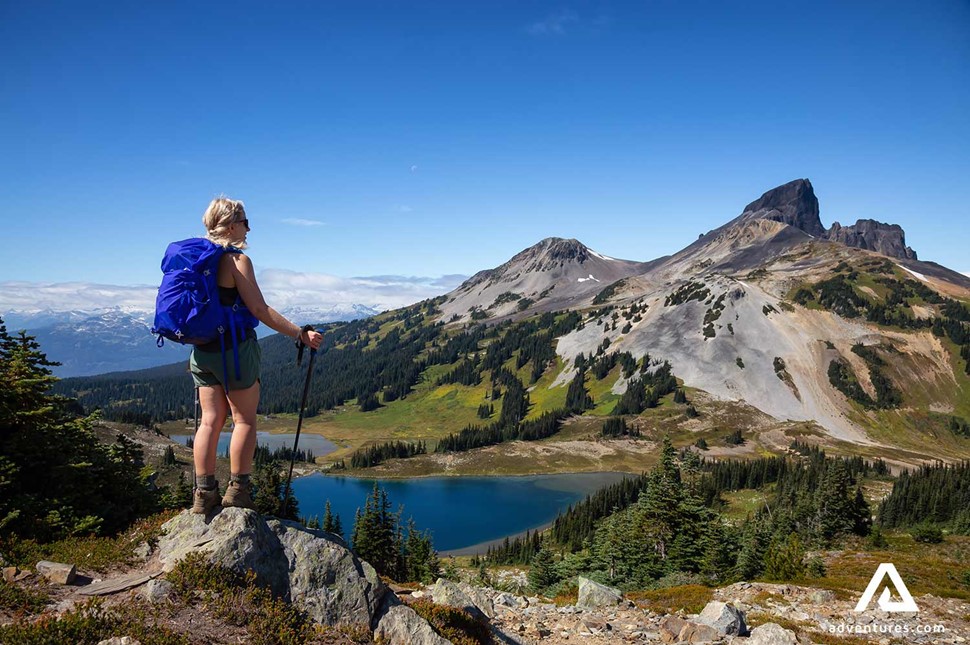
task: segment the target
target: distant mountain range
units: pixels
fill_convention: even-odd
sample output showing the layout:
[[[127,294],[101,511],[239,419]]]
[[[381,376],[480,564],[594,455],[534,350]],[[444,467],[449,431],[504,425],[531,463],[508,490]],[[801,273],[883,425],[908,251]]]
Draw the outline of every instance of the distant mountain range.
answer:
[[[56,375],[63,378],[142,369],[167,364],[187,358],[189,348],[168,341],[158,349],[155,337],[150,334],[154,312],[130,307],[118,307],[86,311],[77,310],[67,311],[42,310],[26,312],[12,311],[1,314],[8,331],[14,332],[23,329],[36,337],[47,357],[62,364],[53,370]],[[362,305],[329,305],[287,308],[280,312],[291,320],[314,324],[367,318],[379,312],[375,309]],[[261,337],[276,333],[264,326],[260,326],[257,331]]]

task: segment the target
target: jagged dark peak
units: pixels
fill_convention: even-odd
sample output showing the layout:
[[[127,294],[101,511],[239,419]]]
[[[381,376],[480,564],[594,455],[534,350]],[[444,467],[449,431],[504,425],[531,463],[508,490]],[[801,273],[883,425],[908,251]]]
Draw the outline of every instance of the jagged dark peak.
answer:
[[[816,237],[823,237],[826,232],[819,218],[819,203],[809,179],[797,179],[766,192],[758,199],[746,206],[741,216],[741,220],[764,219],[785,223]]]
[[[516,264],[522,262],[531,263],[538,262],[540,266],[530,266],[526,267],[528,271],[545,270],[547,264],[558,264],[566,262],[575,262],[581,264],[587,261],[590,257],[590,249],[575,239],[567,239],[555,237],[548,237],[533,246],[522,251],[510,260],[510,264]]]
[[[889,224],[870,219],[860,219],[853,225],[844,227],[838,222],[834,222],[831,228],[826,232],[826,237],[831,240],[849,246],[877,252],[890,257],[918,260],[916,252],[905,244],[905,231],[897,224]]]

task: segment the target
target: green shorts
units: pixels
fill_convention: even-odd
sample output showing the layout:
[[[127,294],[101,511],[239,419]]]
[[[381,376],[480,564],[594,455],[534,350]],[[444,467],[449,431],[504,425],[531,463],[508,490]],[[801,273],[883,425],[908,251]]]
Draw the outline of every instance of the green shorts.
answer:
[[[249,388],[259,380],[260,371],[261,349],[256,339],[247,339],[240,343],[238,348],[240,373],[241,377],[238,381],[235,377],[235,362],[231,346],[227,346],[226,353],[225,369],[229,378],[229,390],[240,390]],[[196,386],[200,387],[217,386],[224,386],[224,376],[223,357],[221,351],[209,352],[196,347],[192,350],[189,362],[189,368]]]

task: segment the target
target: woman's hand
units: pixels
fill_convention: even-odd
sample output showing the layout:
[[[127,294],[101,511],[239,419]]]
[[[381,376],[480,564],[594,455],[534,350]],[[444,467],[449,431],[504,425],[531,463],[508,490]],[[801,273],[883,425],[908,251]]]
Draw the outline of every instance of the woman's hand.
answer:
[[[316,350],[322,345],[323,335],[314,330],[301,330],[299,340],[305,345],[309,346],[311,349]]]

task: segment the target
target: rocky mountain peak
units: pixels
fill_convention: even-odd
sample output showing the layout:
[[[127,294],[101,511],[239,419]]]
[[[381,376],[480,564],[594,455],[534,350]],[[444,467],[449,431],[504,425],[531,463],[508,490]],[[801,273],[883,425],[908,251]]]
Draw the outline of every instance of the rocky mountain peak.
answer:
[[[797,179],[765,192],[760,198],[746,206],[741,216],[741,220],[764,219],[785,223],[816,237],[823,237],[826,232],[821,223],[819,216],[819,203],[809,179]]]
[[[511,259],[510,264],[527,263],[525,270],[530,271],[543,271],[570,262],[582,264],[590,258],[590,249],[575,239],[567,239],[554,237],[544,239],[535,245],[524,250]]]
[[[849,246],[877,252],[890,257],[916,260],[917,256],[916,252],[905,244],[905,232],[899,225],[883,223],[870,219],[860,219],[853,225],[844,227],[838,222],[834,222],[831,228],[826,232],[826,237],[831,240]]]

